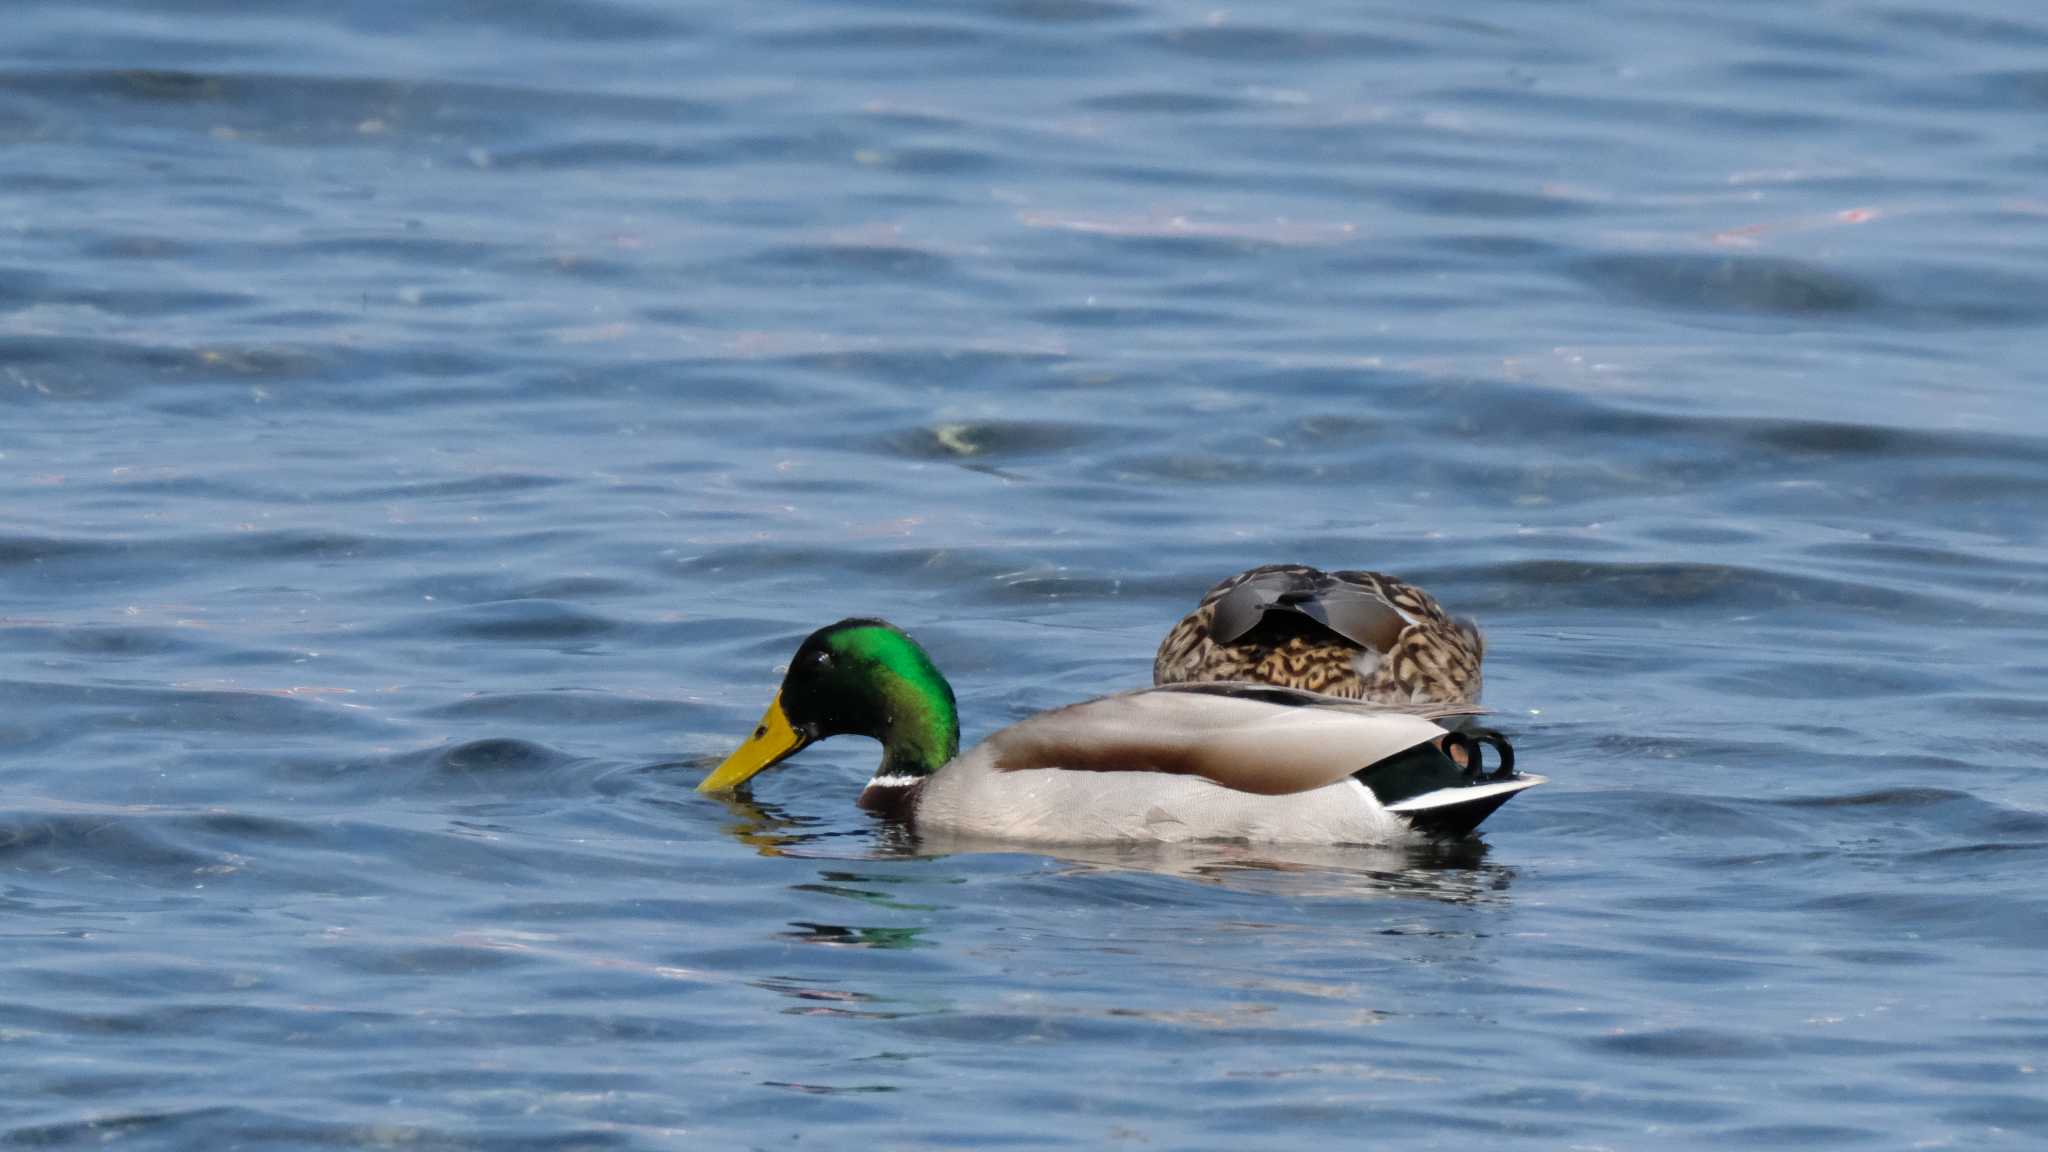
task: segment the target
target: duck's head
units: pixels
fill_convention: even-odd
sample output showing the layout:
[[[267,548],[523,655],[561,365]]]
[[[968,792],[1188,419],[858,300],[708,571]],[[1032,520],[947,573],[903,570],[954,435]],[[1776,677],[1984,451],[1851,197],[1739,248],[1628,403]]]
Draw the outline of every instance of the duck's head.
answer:
[[[747,740],[698,786],[699,791],[728,791],[819,740],[845,734],[870,736],[884,743],[884,758],[876,777],[905,776],[920,779],[953,758],[958,746],[957,711],[953,692],[926,652],[903,631],[880,619],[853,618],[821,628],[807,637],[791,660],[781,687]]]

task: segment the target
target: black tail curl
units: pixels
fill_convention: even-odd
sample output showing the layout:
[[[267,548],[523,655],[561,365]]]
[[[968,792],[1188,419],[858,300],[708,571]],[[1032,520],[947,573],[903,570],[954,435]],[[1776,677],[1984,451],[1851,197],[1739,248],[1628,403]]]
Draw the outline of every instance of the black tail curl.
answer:
[[[1508,739],[1496,730],[1475,728],[1467,731],[1452,731],[1440,742],[1447,757],[1463,765],[1467,778],[1466,783],[1490,783],[1503,782],[1517,778],[1514,750]],[[1484,770],[1483,747],[1491,747],[1496,750],[1497,766],[1491,773]],[[1453,755],[1454,750],[1462,755]]]
[[[1355,772],[1354,777],[1367,786],[1384,806],[1437,790],[1513,781],[1521,777],[1514,771],[1514,754],[1508,740],[1497,731],[1482,729],[1451,732],[1436,741],[1423,743]],[[1484,767],[1484,748],[1494,748],[1499,765],[1489,773]]]

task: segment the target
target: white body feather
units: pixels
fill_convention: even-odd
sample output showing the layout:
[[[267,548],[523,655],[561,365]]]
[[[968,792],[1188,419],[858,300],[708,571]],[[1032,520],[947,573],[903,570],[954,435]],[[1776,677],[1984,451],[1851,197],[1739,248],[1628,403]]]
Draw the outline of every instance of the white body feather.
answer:
[[[1387,844],[1413,835],[1406,821],[1381,807],[1366,787],[1348,778],[1315,790],[1275,796],[1242,793],[1200,777],[1146,772],[1112,772],[1039,769],[999,772],[985,765],[985,745],[966,754],[926,784],[917,805],[917,825],[967,836],[1037,843],[1167,842],[1225,839],[1283,843]]]
[[[1384,808],[1350,773],[1445,733],[1427,718],[1344,703],[1309,708],[1205,693],[1151,690],[1093,700],[1026,719],[962,754],[926,781],[915,808],[918,826],[978,837],[1046,843],[1228,839],[1283,843],[1385,844],[1413,836],[1407,821]],[[1058,766],[1063,750],[1083,750],[1098,761],[1085,771]],[[1100,764],[1102,750],[1126,750],[1133,764]],[[1174,763],[1180,771],[1145,771],[1145,761]]]

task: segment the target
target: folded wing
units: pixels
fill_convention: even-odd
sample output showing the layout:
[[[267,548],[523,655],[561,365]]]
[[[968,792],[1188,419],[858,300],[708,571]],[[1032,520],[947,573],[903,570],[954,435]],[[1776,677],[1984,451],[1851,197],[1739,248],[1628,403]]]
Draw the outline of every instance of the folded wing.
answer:
[[[1073,771],[1146,772],[1200,776],[1229,789],[1263,795],[1293,794],[1327,786],[1445,735],[1446,729],[1425,715],[1268,686],[1213,683],[1169,686],[1104,697],[1034,716],[991,736],[985,744],[998,772],[1054,768]],[[1448,715],[1462,714],[1470,709],[1434,707]],[[1456,765],[1437,755],[1454,774]]]

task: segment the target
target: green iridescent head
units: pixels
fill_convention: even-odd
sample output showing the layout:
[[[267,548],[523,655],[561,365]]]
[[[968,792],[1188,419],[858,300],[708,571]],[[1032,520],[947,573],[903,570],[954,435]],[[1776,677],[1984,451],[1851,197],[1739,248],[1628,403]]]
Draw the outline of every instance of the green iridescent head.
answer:
[[[858,618],[839,621],[809,635],[792,659],[780,690],[748,740],[699,785],[699,791],[727,791],[821,739],[839,735],[865,735],[881,741],[885,754],[878,776],[922,776],[938,769],[958,752],[958,723],[954,693],[926,652],[901,630],[883,620]]]

